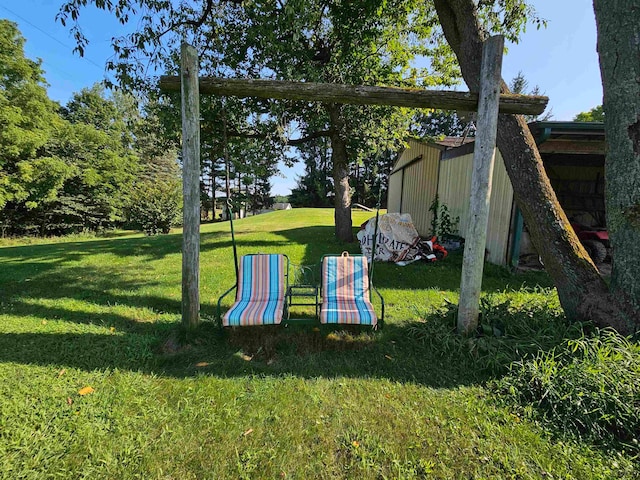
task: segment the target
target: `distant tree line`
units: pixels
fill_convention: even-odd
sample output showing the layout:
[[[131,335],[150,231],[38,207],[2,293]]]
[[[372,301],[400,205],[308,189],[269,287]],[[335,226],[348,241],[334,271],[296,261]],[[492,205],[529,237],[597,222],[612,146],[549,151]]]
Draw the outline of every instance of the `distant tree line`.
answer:
[[[107,97],[104,87],[98,84],[74,94],[68,103],[62,106],[48,98],[41,62],[25,58],[23,47],[24,41],[15,23],[0,19],[0,234],[5,235],[56,235],[99,230],[127,225],[153,233],[169,230],[179,217],[181,201],[180,174],[175,143],[162,135],[157,102],[147,100],[142,107],[130,96],[116,92]]]

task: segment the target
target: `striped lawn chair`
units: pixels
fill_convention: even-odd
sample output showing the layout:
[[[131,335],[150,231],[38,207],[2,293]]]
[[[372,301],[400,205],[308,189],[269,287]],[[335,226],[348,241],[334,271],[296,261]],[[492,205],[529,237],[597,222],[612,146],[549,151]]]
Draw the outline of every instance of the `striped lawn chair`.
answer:
[[[320,309],[320,320],[322,324],[352,324],[376,326],[379,322],[370,299],[370,288],[367,258],[361,255],[351,256],[346,252],[339,256],[325,256],[322,260],[322,282],[321,289],[322,301]],[[384,302],[378,291],[383,307],[382,313],[384,317]]]
[[[288,272],[288,258],[281,254],[254,254],[241,257],[238,275],[238,283],[224,294],[217,303],[219,309],[222,300],[233,288],[237,288],[236,300],[232,307],[222,318],[222,326],[276,325],[281,323],[284,314],[286,283]]]

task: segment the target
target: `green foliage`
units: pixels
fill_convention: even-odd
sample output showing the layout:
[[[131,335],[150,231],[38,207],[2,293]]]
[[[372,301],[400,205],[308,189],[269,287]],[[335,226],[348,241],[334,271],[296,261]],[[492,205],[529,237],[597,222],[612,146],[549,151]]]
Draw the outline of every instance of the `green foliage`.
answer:
[[[445,136],[462,137],[466,136],[471,137],[475,136],[475,128],[473,128],[470,119],[462,118],[454,111],[445,111],[439,110],[425,111],[420,110],[414,115],[410,129],[411,134],[422,139],[437,139]]]
[[[511,42],[518,43],[520,34],[524,32],[529,24],[534,25],[537,29],[546,28],[547,22],[544,18],[539,17],[535,9],[525,0],[482,0],[478,2],[478,15],[489,31],[505,35],[506,39]]]
[[[138,158],[134,151],[123,148],[120,136],[112,132],[106,132],[84,123],[71,123],[63,130],[58,144],[52,147],[68,158],[75,168],[75,175],[65,184],[65,194],[69,197],[74,197],[85,208],[92,212],[91,219],[83,227],[91,230],[110,227],[122,220],[122,210],[127,201],[127,196],[138,168]]]
[[[437,236],[442,239],[445,239],[452,236],[456,234],[460,218],[459,216],[452,218],[449,212],[449,210],[446,204],[441,204],[438,219],[438,223]]]
[[[115,60],[107,63],[121,85],[129,89],[145,86],[149,64],[173,73],[177,72],[177,50],[181,39],[187,38],[201,53],[202,74],[250,78],[263,77],[288,80],[374,85],[394,85],[416,87],[441,87],[457,84],[461,76],[455,59],[441,32],[432,3],[413,0],[338,2],[291,0],[276,2],[228,2],[196,1],[186,6],[181,3],[147,0],[114,3],[97,0],[66,0],[56,18],[64,25],[69,25],[81,54],[88,42],[80,27],[79,19],[84,9],[94,6],[111,14],[124,24],[136,18],[138,23],[134,33],[113,40]],[[297,136],[291,134],[297,129],[300,138],[327,137],[339,147],[332,146],[333,183],[340,212],[336,217],[342,224],[347,220],[349,171],[358,174],[361,165],[384,160],[385,151],[399,149],[413,113],[408,109],[346,105],[318,105],[305,102],[278,102],[243,100],[232,102],[242,108],[222,108],[224,115],[202,116],[220,125],[222,117],[240,137],[278,139],[282,142]],[[524,0],[495,0],[478,2],[479,12],[488,30],[505,34],[510,41],[515,41],[528,24],[539,26],[546,24]],[[295,202],[308,205],[327,204],[323,191],[328,183],[322,171],[315,177],[307,164],[309,179],[299,185]],[[215,188],[221,149],[206,159],[210,173],[210,190]],[[371,183],[355,180],[356,201],[369,204]],[[238,180],[235,188],[239,191],[244,173],[255,178],[257,173],[243,171],[243,165],[226,165],[226,170]],[[421,57],[429,58],[429,68],[415,68],[415,60]],[[248,199],[256,194],[247,191],[242,194]],[[211,152],[217,151],[212,141]]]
[[[327,139],[318,139],[300,147],[299,152],[305,164],[305,171],[303,175],[297,179],[297,185],[291,190],[290,201],[294,207],[327,207],[333,205],[333,197],[329,195],[333,190],[331,179],[332,175],[331,170],[331,153],[330,144]]]
[[[54,196],[67,172],[61,164],[60,159],[47,155],[42,155],[41,151],[49,141],[60,121],[55,112],[56,106],[47,96],[43,74],[40,63],[25,58],[23,49],[24,41],[15,23],[0,18],[0,210],[10,202],[23,204],[27,201],[29,210],[36,207],[41,200],[38,196],[38,192],[42,195],[42,200],[47,201]]]
[[[126,205],[131,205],[130,195],[134,193],[137,201],[142,200],[139,189],[132,191],[135,178],[153,182],[155,186],[147,186],[145,191],[166,205],[176,201],[174,184],[178,174],[176,161],[175,142],[163,135],[156,107],[149,104],[139,111],[137,103],[131,96],[117,92],[108,97],[100,83],[75,94],[65,107],[60,108],[48,99],[40,63],[24,58],[23,46],[24,40],[13,23],[1,19],[0,24],[0,234],[5,235],[58,235],[107,229],[122,224]],[[151,216],[162,217],[160,230],[167,230],[165,224],[173,222],[173,213],[157,212],[158,207],[149,200],[149,206],[154,212]]]
[[[573,120],[577,122],[605,122],[605,117],[602,105],[599,105],[586,112],[581,112],[576,115]]]
[[[107,132],[121,133],[123,129],[116,105],[105,97],[104,87],[98,83],[89,88],[84,88],[79,92],[74,94],[72,98],[61,111],[62,116],[71,123],[76,124],[83,124],[91,126],[100,131]]]
[[[563,434],[574,435],[602,445],[617,443],[636,454],[640,453],[639,441],[640,435],[640,346],[613,331],[597,330],[593,335],[570,340],[547,352],[540,352],[534,358],[516,361],[510,368],[509,375],[494,383],[494,389],[509,402]]]
[[[148,235],[165,234],[169,233],[172,227],[178,225],[181,219],[182,207],[182,186],[179,180],[172,181],[147,181],[137,182],[133,188],[130,197],[126,216],[128,224],[137,229],[141,230]]]
[[[555,298],[548,289],[528,289],[524,288],[518,291],[482,294],[480,307],[481,315],[479,327],[475,334],[466,338],[456,334],[457,305],[447,302],[423,314],[422,320],[411,324],[407,330],[409,336],[440,352],[443,356],[456,357],[460,369],[471,368],[491,374],[503,374],[508,370],[511,363],[554,347],[564,339],[576,337],[581,334],[581,325],[567,323]]]
[[[440,204],[439,197],[437,194],[429,207],[429,211],[432,213],[431,224],[431,235],[442,239],[446,239],[452,237],[457,233],[457,228],[460,219],[459,216],[452,218],[448,208],[446,204]]]
[[[137,86],[144,74],[134,52],[143,50],[158,64],[177,70],[175,51],[180,38],[189,37],[202,53],[201,63],[204,74],[252,78],[259,76],[287,80],[374,85],[378,84],[412,86],[448,86],[457,82],[459,75],[451,51],[435,26],[435,13],[431,4],[415,0],[384,2],[377,0],[357,2],[335,2],[292,0],[281,2],[216,2],[178,9],[170,3],[139,1],[116,7],[111,3],[71,0],[62,6],[59,17],[62,22],[73,20],[72,30],[77,36],[79,49],[83,49],[86,41],[76,23],[81,10],[89,3],[111,12],[125,23],[137,5],[148,11],[135,34],[114,41],[114,48],[119,60],[109,65],[124,86]],[[408,109],[346,105],[320,105],[303,102],[233,101],[225,100],[222,106],[211,103],[221,114],[209,116],[205,105],[203,117],[212,125],[206,129],[219,130],[223,122],[240,137],[271,139],[271,143],[302,139],[324,137],[345,146],[331,149],[333,166],[324,171],[310,171],[296,196],[298,204],[326,205],[328,200],[324,191],[331,184],[325,172],[334,176],[333,189],[344,190],[349,171],[358,172],[362,166],[382,159],[381,152],[398,149],[412,114]],[[252,162],[251,149],[243,148],[239,155],[229,154],[232,161],[227,170],[236,180],[235,190],[246,198],[265,197],[265,192],[241,192],[245,174],[255,179],[268,171],[264,164]],[[357,201],[370,203],[371,182],[356,185]],[[420,56],[427,56],[431,60],[429,69],[417,69],[411,63]],[[210,171],[216,171],[214,157],[220,157],[221,148],[211,145]],[[344,212],[347,207],[343,194],[336,192]],[[266,166],[272,170],[276,162],[267,161]],[[240,105],[240,108],[226,108],[227,104]],[[222,135],[206,135],[211,139]]]
[[[129,191],[124,210],[125,225],[144,231],[148,235],[167,234],[173,226],[178,225],[181,219],[182,205],[182,189],[181,174],[178,163],[178,152],[176,139],[167,134],[166,105],[156,100],[152,99],[143,106],[143,115],[133,122],[129,120],[134,139],[135,150],[139,157],[139,169]],[[129,113],[128,118],[136,116]]]
[[[431,224],[431,236],[437,236],[438,218],[439,204],[440,206],[439,200],[439,196],[437,193],[428,210],[432,213]]]

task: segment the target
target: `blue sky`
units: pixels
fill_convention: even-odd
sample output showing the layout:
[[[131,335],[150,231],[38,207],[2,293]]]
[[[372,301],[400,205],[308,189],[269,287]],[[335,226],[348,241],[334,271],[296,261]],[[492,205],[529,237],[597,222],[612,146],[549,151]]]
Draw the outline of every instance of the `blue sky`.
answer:
[[[602,89],[596,49],[596,31],[592,3],[587,0],[533,0],[532,3],[541,17],[548,20],[548,28],[537,30],[532,27],[526,32],[518,45],[508,45],[508,52],[503,61],[503,78],[508,81],[521,70],[531,86],[538,85],[543,93],[549,97],[554,120],[571,120],[577,113],[591,109],[602,102]],[[7,18],[16,22],[27,41],[25,49],[28,58],[42,58],[51,98],[65,104],[73,93],[104,78],[104,63],[111,56],[110,39],[124,32],[124,28],[106,14],[90,9],[82,14],[81,23],[90,43],[83,59],[72,53],[74,42],[67,29],[53,20],[63,0],[0,0],[0,18]],[[292,169],[282,168],[283,178],[273,178],[273,194],[288,194],[291,187],[295,186],[295,177],[302,172],[298,165]]]

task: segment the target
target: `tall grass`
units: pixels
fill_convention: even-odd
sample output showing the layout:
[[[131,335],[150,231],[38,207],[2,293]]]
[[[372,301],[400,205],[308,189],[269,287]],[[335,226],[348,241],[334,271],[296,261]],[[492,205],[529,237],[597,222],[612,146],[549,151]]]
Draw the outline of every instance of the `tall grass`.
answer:
[[[583,333],[581,324],[567,322],[563,314],[554,291],[547,288],[525,288],[515,290],[483,294],[480,300],[480,319],[477,331],[469,337],[459,336],[456,331],[457,313],[457,305],[448,301],[429,310],[421,321],[412,323],[407,329],[408,336],[444,353],[459,355],[468,368],[483,372],[487,375],[500,375],[506,373],[513,362],[553,348],[563,339],[580,337]]]
[[[548,351],[539,352],[534,358],[516,361],[510,367],[508,375],[494,383],[495,390],[504,398],[563,434],[576,436],[600,445],[620,444],[623,448],[640,455],[640,345],[609,330],[600,330],[589,336],[568,340],[561,345]]]

